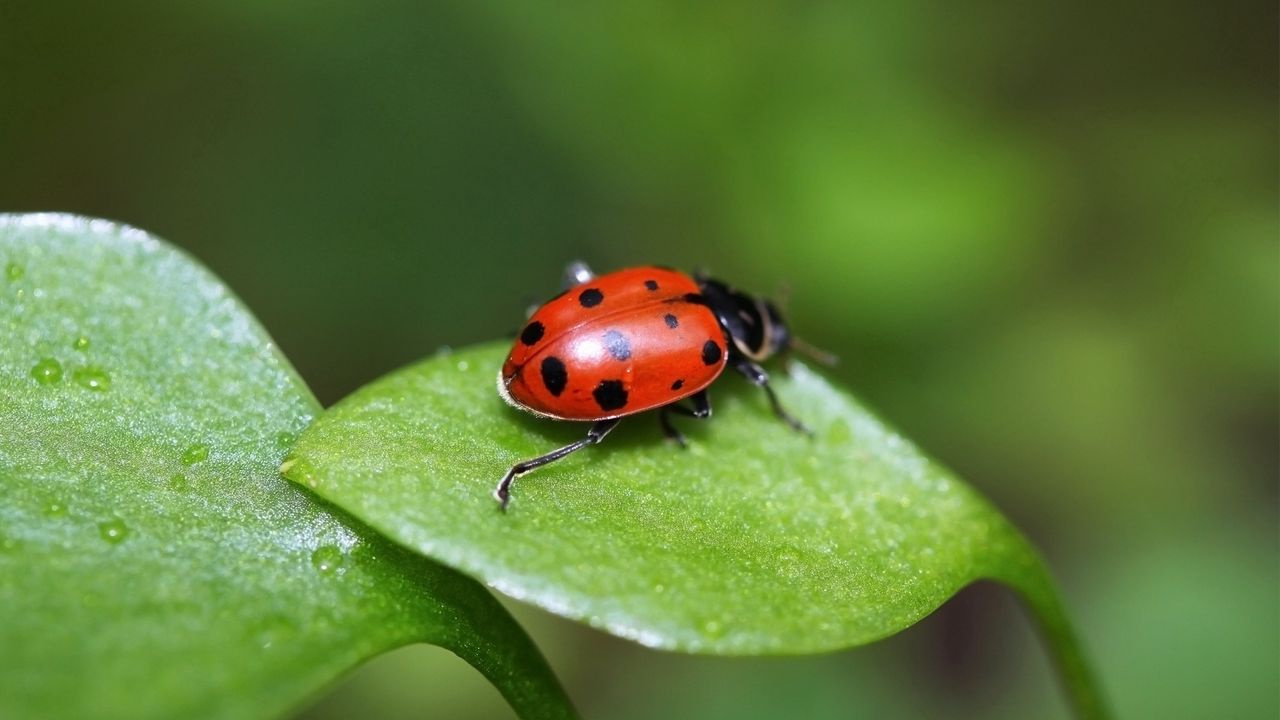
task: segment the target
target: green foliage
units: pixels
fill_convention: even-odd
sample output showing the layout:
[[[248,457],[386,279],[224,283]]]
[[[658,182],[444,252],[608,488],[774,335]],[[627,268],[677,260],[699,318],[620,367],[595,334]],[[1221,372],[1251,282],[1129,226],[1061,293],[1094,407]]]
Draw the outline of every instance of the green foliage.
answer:
[[[0,489],[0,705],[7,717],[262,717],[295,708],[352,666],[383,650],[420,640],[447,647],[483,672],[524,717],[566,717],[573,712],[536,649],[501,606],[476,582],[396,547],[278,476],[276,469],[295,437],[321,409],[266,334],[219,281],[187,257],[140,231],[66,216],[0,216]]]
[[[711,654],[804,654],[862,644],[901,631],[976,579],[997,579],[1018,589],[1039,616],[1085,716],[1104,714],[1039,558],[1019,533],[987,502],[812,370],[798,364],[777,391],[817,434],[812,438],[793,433],[775,419],[758,391],[730,380],[716,387],[716,421],[683,423],[691,444],[686,452],[663,443],[655,421],[642,417],[626,423],[603,443],[518,480],[509,512],[501,513],[489,492],[507,466],[577,438],[585,427],[538,420],[501,404],[493,387],[506,344],[492,344],[428,359],[376,381],[336,405],[305,431],[285,464],[287,477],[314,490],[403,545],[471,574],[503,592],[650,646]]]
[[[1280,293],[1275,37],[1253,3],[1149,2],[813,3],[574,3],[294,3],[117,1],[105,3],[8,2],[1,23],[0,208],[88,208],[165,231],[245,298],[324,404],[443,345],[459,346],[499,336],[574,257],[603,270],[642,262],[706,268],[754,291],[791,285],[789,315],[799,332],[845,358],[833,377],[978,486],[1048,551],[1121,717],[1280,717],[1279,543]],[[773,663],[656,657],[557,621],[538,634],[545,651],[590,644],[589,660],[568,652],[555,669],[585,709],[627,707],[630,718],[776,717],[786,698],[828,699],[798,717],[1053,718],[1055,696],[1026,633],[1004,633],[1003,603],[957,606],[890,643],[798,662],[767,683]],[[896,702],[917,686],[911,705],[874,706],[862,687]],[[382,693],[388,716],[413,713],[421,692],[397,707]],[[458,717],[482,715],[457,686]],[[942,637],[961,646],[926,660]]]

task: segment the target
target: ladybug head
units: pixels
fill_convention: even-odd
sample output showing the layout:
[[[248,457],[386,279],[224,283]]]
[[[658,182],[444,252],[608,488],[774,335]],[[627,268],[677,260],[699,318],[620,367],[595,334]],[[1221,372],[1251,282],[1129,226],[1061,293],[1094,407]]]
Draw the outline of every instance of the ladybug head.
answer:
[[[739,291],[721,281],[699,276],[698,282],[706,303],[716,316],[737,351],[753,361],[759,362],[789,349],[793,340],[788,327],[776,305],[768,299]]]

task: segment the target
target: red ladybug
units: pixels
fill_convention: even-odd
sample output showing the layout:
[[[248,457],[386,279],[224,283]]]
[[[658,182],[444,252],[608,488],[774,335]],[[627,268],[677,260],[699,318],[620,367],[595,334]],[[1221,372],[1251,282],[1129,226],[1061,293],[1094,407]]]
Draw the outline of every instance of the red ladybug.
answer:
[[[512,406],[545,418],[594,422],[584,439],[510,467],[493,493],[504,509],[508,503],[511,484],[518,476],[600,441],[626,416],[656,408],[665,435],[684,446],[684,437],[670,422],[670,413],[705,419],[712,413],[706,389],[730,365],[765,391],[775,414],[798,431],[807,430],[781,407],[759,362],[788,349],[793,341],[776,307],[768,300],[742,293],[719,281],[660,267],[634,267],[595,277],[584,263],[574,263],[565,271],[565,290],[532,313],[499,372],[496,386],[501,397]],[[692,410],[679,402],[687,398],[692,402]]]

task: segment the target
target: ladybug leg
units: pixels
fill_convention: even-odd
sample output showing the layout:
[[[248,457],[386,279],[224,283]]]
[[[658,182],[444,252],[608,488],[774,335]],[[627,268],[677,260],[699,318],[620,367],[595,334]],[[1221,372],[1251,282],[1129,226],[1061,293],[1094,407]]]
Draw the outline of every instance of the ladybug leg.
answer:
[[[691,410],[680,404],[673,404],[659,408],[659,419],[665,434],[668,438],[677,442],[682,448],[687,446],[684,435],[671,424],[670,414],[675,413],[685,416],[700,419],[705,419],[711,416],[711,408],[707,392],[703,390],[690,397],[695,408]]]
[[[812,435],[812,431],[799,421],[784,410],[768,382],[768,375],[758,364],[743,358],[736,361],[735,368],[751,382],[765,391],[775,415],[785,422],[795,430]]]
[[[574,287],[588,282],[596,276],[585,262],[579,260],[575,260],[566,267],[562,279],[562,289],[567,290]]]
[[[500,504],[504,511],[509,501],[511,487],[515,479],[530,471],[561,458],[585,447],[599,443],[619,422],[619,418],[597,421],[589,430],[586,437],[543,455],[515,464],[507,471],[494,491],[494,496]]]
[[[708,396],[706,390],[702,390],[689,397],[695,407],[692,411],[682,405],[674,403],[661,408],[687,417],[691,417],[699,419],[705,419],[710,417],[712,412]]]
[[[687,448],[687,443],[685,437],[671,422],[670,417],[670,412],[668,407],[661,407],[658,414],[660,423],[665,436],[669,439],[674,441],[682,448]]]
[[[685,434],[676,429],[676,425],[671,425],[671,411],[664,407],[659,407],[658,412],[658,423],[662,424],[662,432],[667,438],[676,441],[676,445],[683,447],[689,447],[689,443],[685,442]]]
[[[690,397],[694,405],[694,409],[691,414],[692,417],[699,419],[706,419],[710,417],[712,412],[710,402],[706,390],[702,390]],[[683,411],[683,407],[679,408]]]

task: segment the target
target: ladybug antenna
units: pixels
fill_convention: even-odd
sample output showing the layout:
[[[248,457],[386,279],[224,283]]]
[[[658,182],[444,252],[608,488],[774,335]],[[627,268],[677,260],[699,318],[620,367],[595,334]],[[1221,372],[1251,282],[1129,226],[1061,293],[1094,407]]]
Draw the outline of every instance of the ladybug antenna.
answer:
[[[818,363],[827,367],[834,367],[838,362],[838,356],[832,353],[812,345],[797,337],[792,337],[790,340],[790,347],[801,354]]]
[[[834,367],[838,362],[838,358],[835,354],[812,345],[798,337],[790,336],[787,340],[787,347],[826,367]],[[789,303],[792,293],[792,285],[786,281],[782,281],[777,286],[771,303],[777,310],[779,314],[785,317],[789,311]]]

